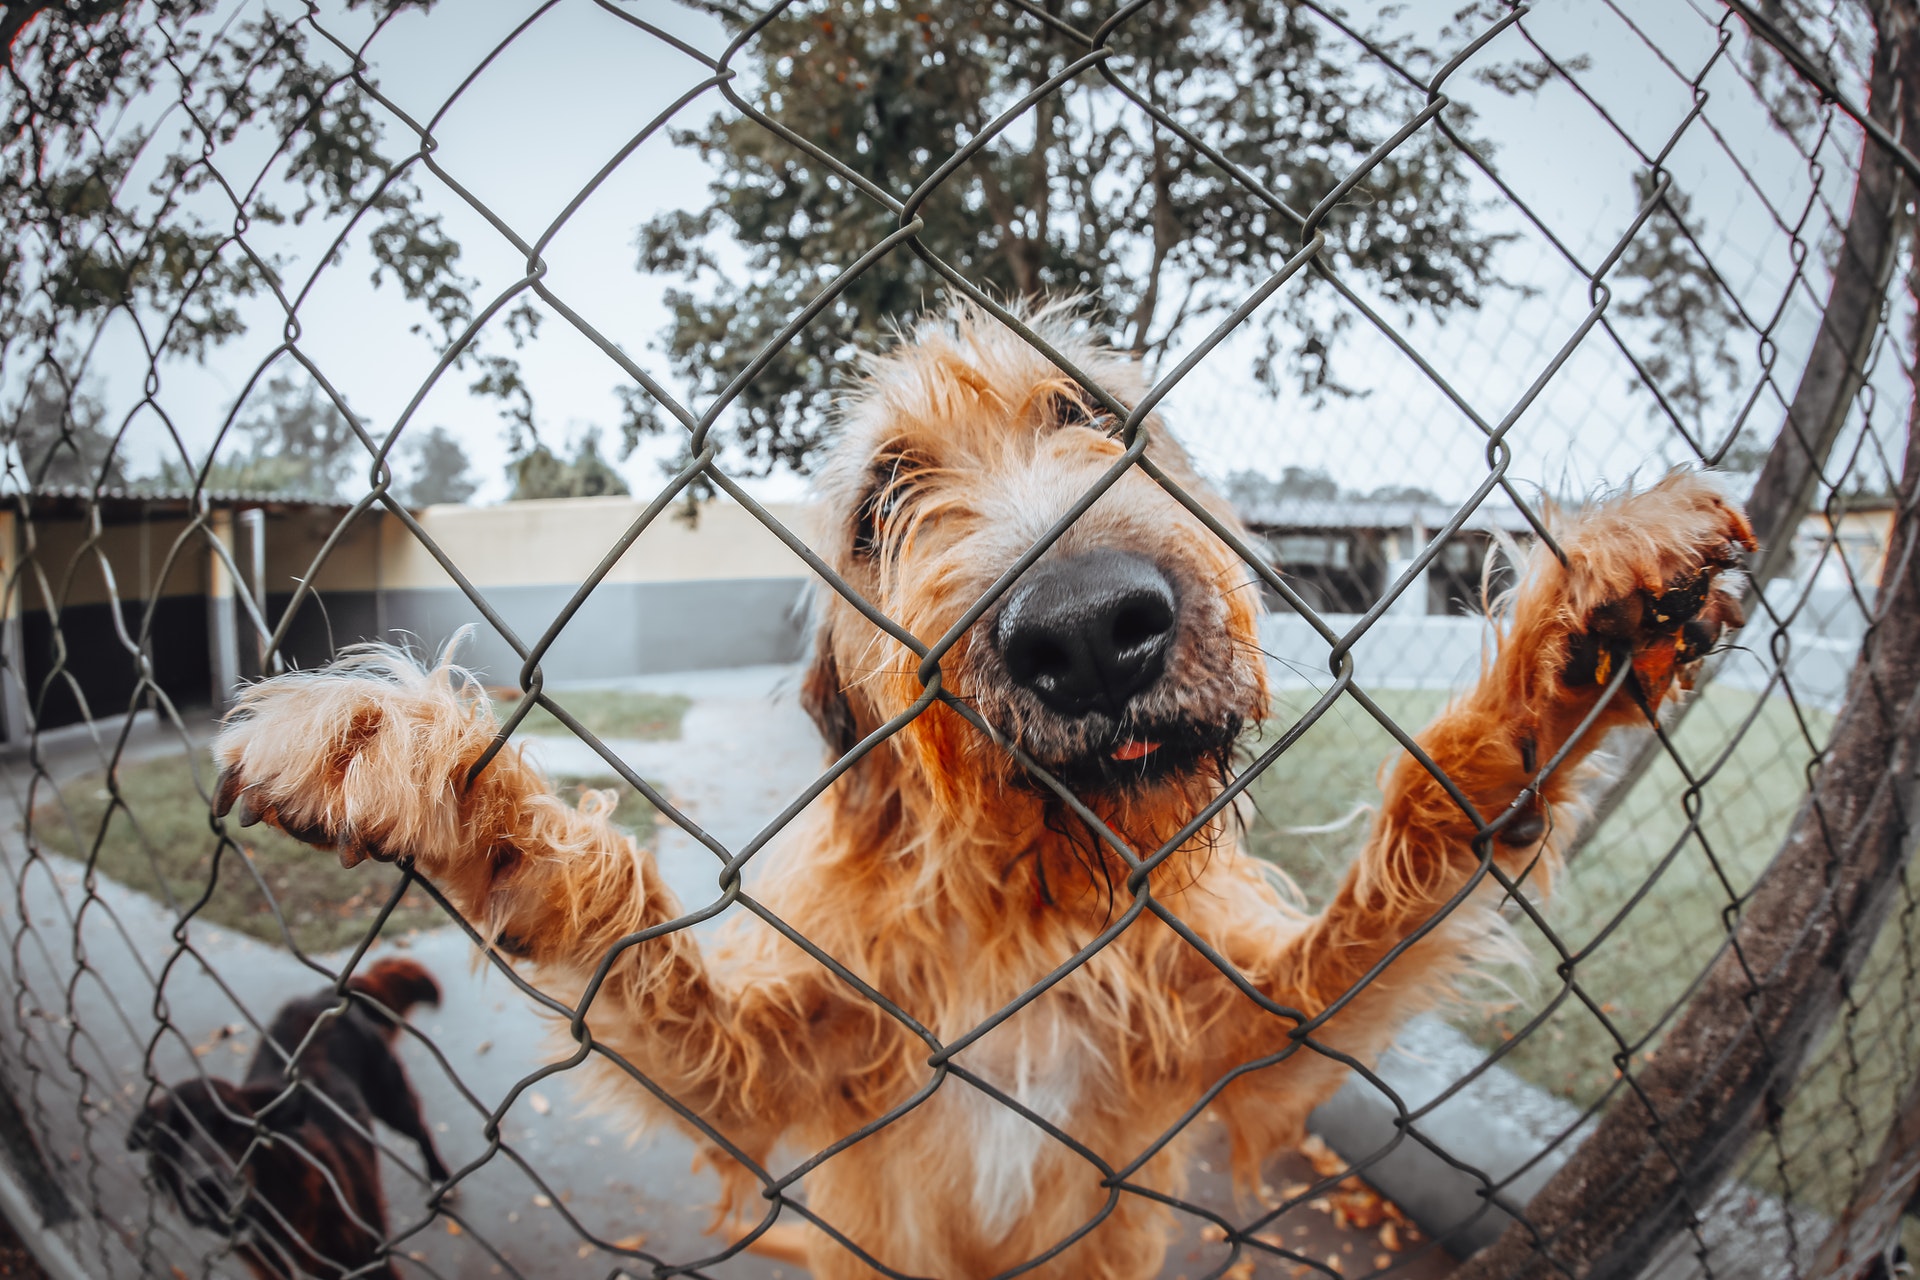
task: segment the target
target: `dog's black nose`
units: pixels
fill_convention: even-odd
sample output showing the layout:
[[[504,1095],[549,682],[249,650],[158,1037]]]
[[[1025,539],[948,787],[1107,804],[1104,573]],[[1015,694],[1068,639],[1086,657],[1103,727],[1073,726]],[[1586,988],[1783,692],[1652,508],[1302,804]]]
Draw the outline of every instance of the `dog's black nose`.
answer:
[[[1076,718],[1098,708],[1117,717],[1131,697],[1157,680],[1175,632],[1176,602],[1172,585],[1158,567],[1143,557],[1113,550],[1100,550],[1049,562],[1032,568],[1009,594],[995,629],[995,638],[1012,680],[1040,696],[1053,710]]]

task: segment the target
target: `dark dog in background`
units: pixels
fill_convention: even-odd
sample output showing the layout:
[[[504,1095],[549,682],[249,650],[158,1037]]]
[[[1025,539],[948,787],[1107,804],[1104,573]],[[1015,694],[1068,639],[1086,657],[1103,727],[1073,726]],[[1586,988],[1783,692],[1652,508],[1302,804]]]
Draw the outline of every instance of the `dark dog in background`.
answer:
[[[276,1015],[241,1084],[203,1077],[170,1087],[138,1117],[128,1139],[131,1149],[147,1151],[151,1174],[194,1225],[235,1234],[236,1252],[260,1280],[343,1276],[396,1277],[382,1252],[387,1225],[376,1150],[369,1136],[375,1118],[418,1144],[429,1175],[437,1184],[449,1177],[393,1045],[399,1025],[357,999],[339,1016],[321,1020],[338,1002],[330,989],[286,1004]],[[440,988],[427,970],[412,960],[388,958],[350,980],[349,989],[402,1018],[417,1004],[438,1004]],[[295,1067],[306,1086],[286,1095],[287,1060],[297,1052]],[[266,1131],[256,1144],[256,1123]]]

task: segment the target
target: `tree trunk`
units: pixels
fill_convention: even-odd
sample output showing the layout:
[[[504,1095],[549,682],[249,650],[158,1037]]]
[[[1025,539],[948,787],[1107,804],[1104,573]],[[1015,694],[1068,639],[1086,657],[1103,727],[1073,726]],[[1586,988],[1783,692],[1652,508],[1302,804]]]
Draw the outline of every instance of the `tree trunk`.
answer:
[[[1745,612],[1753,619],[1762,615],[1757,602],[1768,584],[1789,570],[1795,533],[1811,505],[1820,476],[1859,391],[1902,240],[1904,207],[1913,185],[1892,156],[1869,139],[1863,149],[1843,244],[1815,342],[1785,418],[1748,501],[1746,509],[1762,548],[1750,568]],[[1905,0],[1876,9],[1877,44],[1870,78],[1868,115],[1891,128],[1907,117],[1903,137],[1915,137],[1912,121],[1920,109],[1911,1]],[[1565,854],[1573,860],[1633,790],[1662,749],[1650,735],[1638,743],[1595,806],[1592,818]],[[1710,682],[1718,663],[1710,663],[1699,679],[1701,687]],[[1700,699],[1680,703],[1674,726]]]
[[[1455,1273],[1462,1280],[1568,1275],[1578,1280],[1632,1280],[1668,1237],[1686,1227],[1753,1136],[1762,1111],[1776,1112],[1839,1002],[1838,990],[1856,975],[1875,939],[1914,844],[1913,812],[1920,773],[1920,402],[1910,418],[1903,480],[1877,610],[1851,677],[1846,702],[1814,784],[1781,850],[1749,896],[1726,948],[1650,1063],[1636,1073],[1585,1143],[1532,1201],[1524,1218]]]

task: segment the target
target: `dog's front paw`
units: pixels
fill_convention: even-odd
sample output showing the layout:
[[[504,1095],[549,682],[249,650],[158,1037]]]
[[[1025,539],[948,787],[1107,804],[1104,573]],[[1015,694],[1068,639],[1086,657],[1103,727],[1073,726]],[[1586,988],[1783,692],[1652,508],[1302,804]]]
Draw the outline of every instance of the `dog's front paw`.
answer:
[[[1625,496],[1579,513],[1565,528],[1562,544],[1567,556],[1562,616],[1571,624],[1558,675],[1564,689],[1576,696],[1594,693],[1614,679],[1622,664],[1631,664],[1638,693],[1650,708],[1658,705],[1676,681],[1689,688],[1698,663],[1728,631],[1745,622],[1737,599],[1727,588],[1727,572],[1738,567],[1740,551],[1756,548],[1748,519],[1710,481],[1692,472],[1675,472],[1645,492]]]
[[[335,849],[343,865],[411,856],[427,869],[453,855],[461,844],[467,772],[491,740],[495,723],[484,701],[456,690],[445,668],[429,672],[398,652],[382,650],[359,654],[320,671],[279,677],[247,688],[212,746],[219,773],[215,810],[221,816],[234,811],[242,827],[263,821],[306,843]]]

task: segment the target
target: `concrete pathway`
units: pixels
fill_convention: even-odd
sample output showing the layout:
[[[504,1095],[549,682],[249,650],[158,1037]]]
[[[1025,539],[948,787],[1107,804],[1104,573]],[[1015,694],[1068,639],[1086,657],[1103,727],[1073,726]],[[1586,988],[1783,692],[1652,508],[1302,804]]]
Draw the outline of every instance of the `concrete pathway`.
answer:
[[[784,664],[596,682],[594,687],[681,694],[692,700],[679,739],[667,741],[610,740],[605,744],[641,776],[666,787],[667,797],[729,851],[741,850],[815,779],[825,764],[822,740],[797,701],[798,668]],[[657,853],[664,879],[690,911],[719,897],[720,859],[713,851],[671,822],[661,821]],[[606,761],[586,743],[570,736],[530,736],[524,739],[528,754],[553,776],[591,776],[609,772]],[[551,692],[564,706],[568,690],[561,685]]]

